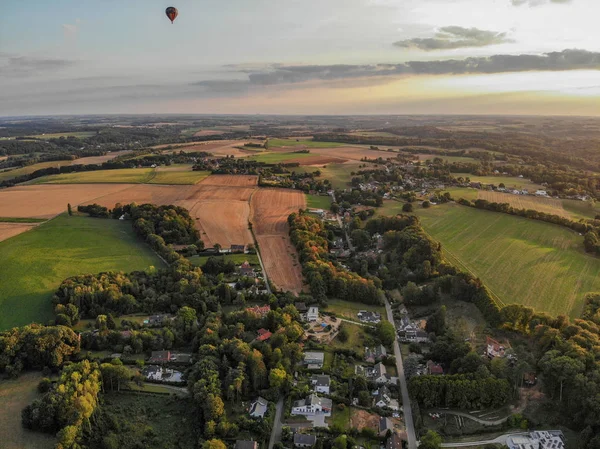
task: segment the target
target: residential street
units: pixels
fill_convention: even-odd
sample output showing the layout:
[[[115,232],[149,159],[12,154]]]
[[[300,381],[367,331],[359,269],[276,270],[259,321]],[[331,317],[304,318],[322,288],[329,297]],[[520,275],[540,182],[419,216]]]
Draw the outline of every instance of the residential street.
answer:
[[[270,437],[268,449],[273,449],[274,444],[279,441],[281,441],[282,431],[282,417],[283,413],[284,397],[281,397],[277,403],[271,436]]]
[[[401,391],[403,412],[408,441],[408,449],[417,449],[417,442],[412,414],[406,378],[404,372],[404,371],[400,348],[396,333],[394,344],[394,353],[396,360],[397,368]],[[393,315],[390,303],[386,297],[385,304],[388,320],[395,326]]]

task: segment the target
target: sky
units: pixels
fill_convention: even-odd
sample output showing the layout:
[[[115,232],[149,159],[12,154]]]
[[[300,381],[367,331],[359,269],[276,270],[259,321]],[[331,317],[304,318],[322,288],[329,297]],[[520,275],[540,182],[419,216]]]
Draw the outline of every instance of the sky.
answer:
[[[117,113],[316,114],[497,114],[600,115],[600,0],[170,0],[173,4],[158,0],[18,0],[0,14],[0,116]],[[164,12],[167,6],[178,7],[179,17],[171,24]]]

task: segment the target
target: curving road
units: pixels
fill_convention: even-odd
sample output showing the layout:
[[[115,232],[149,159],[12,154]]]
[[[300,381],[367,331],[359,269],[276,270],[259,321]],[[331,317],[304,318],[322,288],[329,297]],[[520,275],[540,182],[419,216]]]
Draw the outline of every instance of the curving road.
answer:
[[[417,442],[409,396],[406,378],[405,376],[402,359],[400,348],[397,337],[397,333],[395,331],[394,349],[394,353],[396,361],[399,380],[402,397],[402,406],[408,441],[408,449],[417,449]],[[391,307],[387,297],[385,300],[385,304],[388,320],[393,325],[395,330],[396,330]]]

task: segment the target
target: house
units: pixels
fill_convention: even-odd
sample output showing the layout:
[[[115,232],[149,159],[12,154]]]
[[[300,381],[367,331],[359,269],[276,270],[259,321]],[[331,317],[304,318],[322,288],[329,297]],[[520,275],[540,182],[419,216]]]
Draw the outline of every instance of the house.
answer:
[[[380,417],[379,422],[379,428],[378,430],[379,436],[386,436],[388,431],[393,431],[394,425],[393,427],[393,423],[390,418],[386,417]]]
[[[306,313],[308,309],[305,303],[303,302],[298,302],[294,304],[299,313],[302,314]]]
[[[235,447],[235,449],[258,449],[258,444],[256,441],[240,440],[236,440]]]
[[[368,378],[378,384],[397,384],[397,379],[390,376],[387,372],[385,365],[380,362],[375,365],[372,369]]]
[[[394,410],[399,410],[399,405],[397,400],[392,398],[391,393],[389,389],[386,385],[382,385],[373,393],[374,399],[374,406],[381,408],[386,408]]]
[[[369,363],[374,363],[381,360],[387,356],[386,348],[382,345],[379,345],[372,348],[365,347],[365,361]]]
[[[314,387],[314,391],[318,393],[330,394],[330,375],[316,375],[316,374],[311,377],[311,383]]]
[[[250,416],[256,418],[263,418],[267,412],[268,408],[268,401],[262,397],[258,397],[250,406],[249,413]]]
[[[170,383],[178,383],[183,382],[183,373],[176,370],[155,365],[147,365],[141,372],[144,377],[148,380],[159,382]]]
[[[430,375],[442,375],[444,372],[442,367],[440,364],[436,363],[431,360],[429,360],[426,365],[427,374]]]
[[[427,342],[429,339],[428,333],[423,330],[425,322],[410,322],[408,315],[403,315],[400,321],[396,322],[396,326],[398,330],[398,336],[401,342],[413,342],[420,343]]]
[[[312,322],[317,320],[319,316],[319,311],[318,307],[310,306],[306,314],[306,321]]]
[[[167,363],[171,361],[172,359],[170,351],[152,351],[150,359],[147,361],[150,363]]]
[[[547,191],[543,190],[537,190],[535,193],[536,196],[542,196],[547,197],[548,195]]]
[[[170,316],[165,314],[160,314],[162,315],[152,315],[147,319],[149,320],[144,320],[144,324],[148,325],[149,326],[160,326],[164,325],[166,321],[170,320]]]
[[[302,415],[307,416],[318,415],[331,416],[332,406],[332,399],[322,398],[316,394],[314,392],[305,399],[293,402],[291,413],[293,415]]]
[[[265,341],[269,339],[272,335],[272,333],[266,329],[262,328],[257,331],[258,335],[259,336],[255,339],[258,341]]]
[[[324,352],[304,352],[304,363],[308,369],[320,369],[323,367],[324,359]]]
[[[386,444],[385,449],[402,449],[402,439],[398,433],[397,432],[393,432],[392,434],[387,440]]]
[[[171,351],[170,358],[170,362],[180,364],[192,364],[193,360],[192,355],[191,353],[172,353]]]
[[[255,273],[254,274],[254,270],[247,260],[240,266],[239,271],[240,271],[240,275],[248,277],[254,277]]]
[[[371,312],[362,310],[357,313],[359,321],[367,323],[371,323],[376,324],[380,322],[381,320],[381,314],[376,312]]]
[[[239,245],[232,244],[230,248],[231,253],[244,253],[246,248],[245,244]]]
[[[316,443],[317,439],[315,435],[310,434],[306,434],[296,433],[295,432],[293,442],[295,447],[300,447],[304,448],[313,447]]]
[[[486,355],[491,359],[497,357],[503,358],[506,354],[506,350],[505,346],[500,344],[499,342],[487,336],[486,339]]]
[[[304,448],[313,447],[316,443],[317,439],[315,435],[310,434],[306,434],[296,433],[294,436],[293,442],[295,447],[300,447]]]
[[[506,441],[506,445],[510,449],[565,449],[564,436],[561,431],[554,430],[556,431],[534,431],[527,434],[514,434],[507,437]]]
[[[252,313],[258,316],[263,317],[267,315],[270,311],[271,310],[269,305],[265,305],[263,306],[254,306],[246,309],[247,312]]]

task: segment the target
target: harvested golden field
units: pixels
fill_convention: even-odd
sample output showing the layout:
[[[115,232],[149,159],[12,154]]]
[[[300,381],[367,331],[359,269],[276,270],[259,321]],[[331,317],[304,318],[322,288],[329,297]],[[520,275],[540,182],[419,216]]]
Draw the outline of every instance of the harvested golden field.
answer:
[[[45,218],[51,218],[58,214],[66,211],[68,202],[75,208],[78,204],[92,203],[99,198],[133,188],[128,184],[82,184],[80,185],[22,185],[0,190],[0,217]]]
[[[306,201],[305,196],[301,191],[282,189],[259,189],[253,195],[251,201],[251,219],[265,267],[270,280],[279,288],[299,293],[303,286],[302,273],[296,250],[289,239],[289,226],[286,218],[293,212],[306,208]]]
[[[0,242],[14,236],[31,229],[39,224],[33,223],[6,223],[0,222]]]
[[[211,130],[202,130],[195,133],[194,134],[195,137],[209,136],[223,134],[223,131]]]
[[[571,214],[564,209],[562,201],[558,199],[540,197],[528,195],[517,195],[500,192],[486,191],[478,190],[478,199],[483,199],[491,202],[502,203],[507,203],[514,208],[535,210],[540,212],[562,216],[566,217],[570,217]]]
[[[253,186],[257,186],[258,181],[258,177],[253,175],[212,175],[201,182],[202,185],[227,186],[246,187]]]
[[[72,161],[70,165],[80,165],[97,164],[101,164],[105,162],[109,161],[117,157],[128,154],[132,152],[131,150],[123,150],[121,151],[116,151],[110,152],[102,156],[93,156],[81,158]]]
[[[0,426],[0,446],[4,449],[52,449],[56,443],[56,438],[52,435],[26,430],[21,424],[21,411],[34,400],[39,397],[37,390],[37,386],[42,377],[41,373],[33,372],[24,374],[17,379],[0,381]]]

